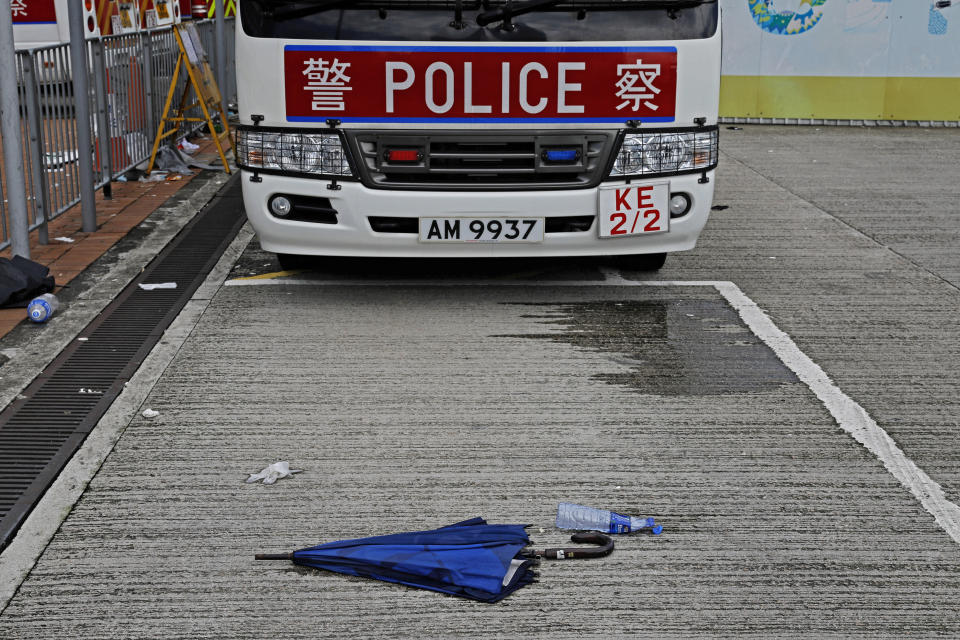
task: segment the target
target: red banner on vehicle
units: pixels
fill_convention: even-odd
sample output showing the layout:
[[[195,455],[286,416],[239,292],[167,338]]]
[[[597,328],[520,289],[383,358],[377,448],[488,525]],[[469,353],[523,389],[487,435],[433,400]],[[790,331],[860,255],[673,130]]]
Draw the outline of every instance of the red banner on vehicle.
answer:
[[[13,24],[44,23],[56,23],[56,12],[54,0],[11,0],[10,4]]]
[[[464,122],[621,122],[632,119],[647,122],[671,122],[675,119],[677,53],[674,47],[372,47],[287,45],[284,54],[286,120],[293,122],[322,122],[333,117],[343,121]]]

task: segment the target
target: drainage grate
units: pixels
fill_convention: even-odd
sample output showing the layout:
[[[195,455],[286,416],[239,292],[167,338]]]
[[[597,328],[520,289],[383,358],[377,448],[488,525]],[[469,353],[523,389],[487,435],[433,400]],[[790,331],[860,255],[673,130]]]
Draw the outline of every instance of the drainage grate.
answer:
[[[154,259],[80,335],[88,340],[72,342],[23,392],[24,398],[14,402],[0,414],[0,550],[7,545],[33,507],[122,390],[125,382],[133,375],[147,355],[211,270],[244,221],[239,180],[235,177]],[[177,289],[142,290],[139,283],[177,282]]]

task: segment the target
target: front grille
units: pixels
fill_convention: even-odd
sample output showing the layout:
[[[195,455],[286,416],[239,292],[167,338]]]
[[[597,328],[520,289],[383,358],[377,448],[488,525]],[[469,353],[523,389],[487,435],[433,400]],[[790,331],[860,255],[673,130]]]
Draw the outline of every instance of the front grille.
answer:
[[[582,188],[594,186],[599,183],[614,146],[615,132],[602,132],[517,133],[505,134],[501,132],[486,134],[451,132],[419,134],[357,132],[349,135],[365,184],[373,188],[487,190],[546,188]],[[390,162],[390,150],[417,151],[416,161]],[[552,150],[575,151],[575,159],[551,162],[546,154]]]

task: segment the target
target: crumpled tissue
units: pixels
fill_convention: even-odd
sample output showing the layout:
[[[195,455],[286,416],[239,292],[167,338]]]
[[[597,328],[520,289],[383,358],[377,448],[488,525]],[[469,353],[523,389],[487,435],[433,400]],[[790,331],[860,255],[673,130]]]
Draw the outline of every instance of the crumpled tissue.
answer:
[[[252,483],[262,480],[264,485],[269,485],[274,483],[279,479],[292,476],[293,474],[302,472],[302,470],[291,470],[288,461],[280,461],[262,469],[259,473],[249,475],[245,482]]]

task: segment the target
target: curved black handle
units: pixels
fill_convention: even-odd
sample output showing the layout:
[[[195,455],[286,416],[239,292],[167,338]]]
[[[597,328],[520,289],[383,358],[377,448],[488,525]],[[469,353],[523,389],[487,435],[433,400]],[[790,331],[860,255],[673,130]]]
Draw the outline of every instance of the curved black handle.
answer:
[[[538,551],[533,549],[528,554],[534,557],[540,557],[550,559],[582,559],[603,557],[609,555],[614,549],[614,541],[608,536],[598,532],[581,532],[571,535],[571,541],[579,543],[586,543],[600,545],[599,547],[552,548]]]

